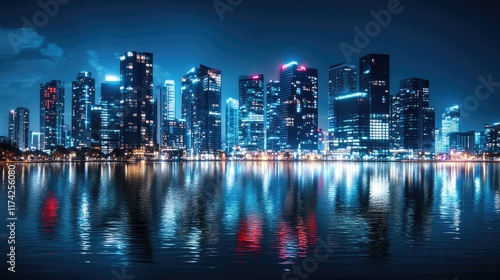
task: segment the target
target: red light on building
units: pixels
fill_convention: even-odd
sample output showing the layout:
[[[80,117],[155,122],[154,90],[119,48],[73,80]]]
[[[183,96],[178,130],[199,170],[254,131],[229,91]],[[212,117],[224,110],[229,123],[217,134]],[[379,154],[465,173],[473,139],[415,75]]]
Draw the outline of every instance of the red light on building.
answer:
[[[251,78],[253,79],[258,79],[261,77],[258,75],[256,75]]]

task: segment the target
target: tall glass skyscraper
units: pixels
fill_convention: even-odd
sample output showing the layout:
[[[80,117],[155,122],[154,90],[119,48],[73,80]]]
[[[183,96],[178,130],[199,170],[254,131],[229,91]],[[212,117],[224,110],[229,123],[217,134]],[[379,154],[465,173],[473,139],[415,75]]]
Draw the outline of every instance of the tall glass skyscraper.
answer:
[[[393,100],[392,118],[394,130],[390,138],[395,140],[395,147],[430,154],[434,153],[435,147],[434,143],[435,139],[435,109],[430,107],[429,100],[429,81],[421,78],[412,78],[410,79],[401,80],[400,85],[400,90]]]
[[[248,150],[263,150],[265,141],[264,112],[264,76],[262,75],[244,76],[239,76],[239,111],[240,115],[239,136],[239,145]]]
[[[9,112],[9,140],[21,150],[25,150],[29,148],[29,110],[26,108],[19,107]]]
[[[449,133],[460,132],[460,123],[461,119],[460,108],[459,106],[455,106],[447,108],[445,112],[442,116],[442,121],[441,138],[442,142],[441,146],[443,150],[442,152],[448,153],[450,149],[450,142]]]
[[[74,145],[80,147],[91,147],[91,108],[95,103],[95,79],[93,79],[90,72],[82,72],[77,75],[76,80],[72,82],[72,135]]]
[[[104,84],[103,82],[101,85],[101,94],[100,101],[102,110],[101,115],[101,149],[103,153],[110,154],[113,150],[123,148],[122,135],[123,124],[122,120],[123,114],[123,103],[120,89],[121,85],[120,80],[118,77],[107,76]]]
[[[370,117],[369,104],[370,106],[368,95],[366,92],[358,92],[356,93],[349,93],[337,95],[335,98],[335,120],[336,134],[334,142],[334,146],[338,149],[341,149],[353,156],[362,156],[368,153],[370,130]]]
[[[176,101],[175,80],[166,80],[160,88],[161,89],[160,96],[160,101],[161,143],[161,147],[164,149],[186,149],[186,120],[176,118]]]
[[[131,51],[120,57],[120,69],[121,91],[124,103],[124,114],[123,118],[124,122],[123,131],[123,146],[126,151],[140,150],[146,152],[152,152],[155,147],[156,141],[156,105],[153,96],[153,53],[148,53]]]
[[[281,122],[279,130],[280,145],[281,150],[291,150],[318,151],[318,73],[317,69],[303,67],[294,62],[281,66],[280,77],[280,95],[279,93],[280,104],[278,107],[278,115]]]
[[[271,80],[266,87],[266,145],[265,149],[275,151],[279,151],[280,147],[280,140],[279,136],[280,128],[280,121],[278,111],[278,109],[280,102],[279,96],[280,92],[280,82]]]
[[[342,63],[343,64],[337,64],[329,67],[329,71],[328,74],[329,78],[328,91],[328,133],[335,133],[335,97],[339,95],[345,94],[352,93],[356,92],[357,84],[357,75],[356,66]]]
[[[500,123],[494,123],[496,124],[491,124],[485,125],[485,132],[484,136],[485,140],[484,139],[485,145],[485,151],[496,155],[500,154]]]
[[[186,120],[186,147],[189,156],[194,156],[211,154],[212,155],[221,149],[221,71],[202,65],[198,68],[194,68],[187,73],[182,79],[182,84],[181,88],[182,94],[182,108],[181,117]]]
[[[370,54],[360,58],[359,73],[359,88],[360,92],[366,92],[370,101],[370,138],[368,150],[373,156],[384,156],[388,155],[390,139],[389,138],[390,116],[390,59],[389,55],[381,54]]]
[[[57,80],[53,80],[46,83],[42,83],[40,86],[40,131],[42,134],[42,145],[44,150],[53,150],[58,146],[64,146],[65,142],[65,138],[64,131],[65,127],[64,122],[64,115],[65,93],[64,82]]]
[[[239,139],[239,116],[240,118],[239,109],[239,101],[232,98],[226,99],[225,117],[226,115],[225,123],[226,127],[225,131],[226,143],[226,152],[231,153],[236,145],[238,147]]]
[[[173,80],[166,80],[164,84],[162,85],[161,90],[161,115],[163,120],[174,119],[176,118],[175,113],[175,108],[176,104],[175,99],[175,81]]]

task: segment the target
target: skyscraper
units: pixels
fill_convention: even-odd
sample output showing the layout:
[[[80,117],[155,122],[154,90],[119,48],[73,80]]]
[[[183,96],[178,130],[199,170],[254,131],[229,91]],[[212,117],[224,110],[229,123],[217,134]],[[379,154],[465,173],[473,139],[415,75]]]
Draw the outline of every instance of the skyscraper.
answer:
[[[124,103],[123,118],[123,146],[126,151],[139,150],[146,152],[152,152],[155,147],[156,141],[156,109],[155,101],[153,97],[153,53],[139,52],[131,51],[120,57],[120,69],[121,91]]]
[[[64,132],[65,128],[64,121],[64,111],[65,95],[64,82],[57,80],[52,80],[52,81],[40,84],[40,130],[43,139],[42,142],[45,149],[53,150],[58,146],[64,146],[65,142],[65,137]]]
[[[84,147],[91,147],[91,108],[95,103],[95,79],[93,79],[90,72],[82,72],[77,75],[76,80],[72,82],[72,135],[73,141],[75,146]]]
[[[26,108],[19,107],[9,112],[9,139],[18,149],[25,150],[29,148],[29,110]]]
[[[182,112],[181,117],[186,120],[186,146],[188,155],[193,156],[213,154],[221,149],[221,71],[202,65],[198,68],[194,68],[187,73],[182,79],[182,84],[181,88],[182,94]]]
[[[356,66],[342,63],[343,64],[337,64],[329,67],[329,71],[328,74],[329,78],[328,91],[328,133],[335,133],[335,105],[335,97],[342,94],[352,93],[356,92],[356,87],[357,75]]]
[[[429,154],[434,153],[435,147],[434,143],[435,139],[435,109],[430,107],[429,100],[429,81],[421,78],[412,78],[410,79],[401,80],[400,85],[400,90],[397,95],[393,97],[392,112],[392,118],[394,130],[390,138],[395,140],[396,146],[395,147]]]
[[[117,77],[107,76],[104,83],[101,84],[101,94],[100,101],[102,110],[101,113],[101,130],[100,135],[102,152],[109,155],[113,150],[122,148],[122,131],[123,125],[122,121],[123,113],[123,103],[120,88],[120,79]]]
[[[162,148],[173,149],[185,149],[186,125],[186,121],[182,119],[168,119],[163,122],[162,144]]]
[[[266,138],[266,150],[279,151],[280,147],[280,140],[279,136],[280,128],[280,121],[278,112],[278,108],[280,103],[279,95],[280,91],[280,82],[271,80],[266,87]]]
[[[15,132],[14,134],[15,126],[15,116],[16,118],[15,110],[10,110],[9,113],[8,132],[8,137],[7,135],[8,141],[10,141],[11,143],[15,142]]]
[[[460,106],[454,106],[447,108],[445,112],[442,116],[442,120],[441,137],[442,143],[441,145],[443,150],[442,152],[448,153],[450,149],[450,142],[449,133],[460,132],[460,119],[461,121]]]
[[[295,150],[299,149],[303,150],[314,151],[318,151],[318,105],[317,101],[318,97],[318,73],[317,69],[303,67],[294,62],[281,66],[280,77],[280,95],[279,93],[280,104],[278,107],[278,115],[281,122],[279,130],[280,146],[282,150]]]
[[[175,109],[175,81],[173,80],[166,80],[164,84],[162,85],[161,90],[161,115],[163,120],[174,119],[176,118]]]
[[[231,153],[234,147],[238,146],[239,140],[239,101],[232,98],[226,99],[226,116],[225,123],[226,127],[225,131],[226,143],[226,152]]]
[[[390,59],[389,55],[381,54],[370,54],[361,58],[360,57],[359,74],[359,88],[360,92],[367,92],[370,103],[370,139],[368,147],[369,152],[376,156],[384,156],[388,155],[389,145],[390,141],[389,137],[390,99]]]
[[[335,98],[335,121],[336,133],[334,146],[338,149],[344,150],[354,156],[362,156],[368,153],[370,130],[370,121],[369,100],[367,92],[358,92],[356,93],[348,93],[337,95]]]
[[[500,123],[496,123],[494,124],[489,124],[485,125],[485,135],[484,133],[485,141],[484,139],[485,145],[485,152],[486,152],[497,155],[500,154]]]
[[[239,145],[248,150],[263,150],[264,148],[265,137],[264,116],[264,79],[263,75],[254,75],[250,76],[239,76],[239,111],[240,115],[239,134]]]
[[[91,116],[90,138],[91,138],[90,142],[90,147],[98,149],[102,151],[102,123],[103,107],[99,105],[92,105],[91,108],[91,113],[90,118]]]

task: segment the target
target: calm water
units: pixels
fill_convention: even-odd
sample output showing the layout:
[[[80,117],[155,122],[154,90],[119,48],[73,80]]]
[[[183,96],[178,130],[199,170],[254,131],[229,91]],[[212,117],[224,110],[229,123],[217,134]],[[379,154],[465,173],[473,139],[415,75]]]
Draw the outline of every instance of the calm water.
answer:
[[[17,180],[16,274],[7,273],[6,222],[7,214],[6,165],[0,166],[1,182],[0,211],[1,231],[1,279],[66,279],[112,279],[116,280],[169,279],[458,279],[497,279],[500,271],[500,165],[480,163],[326,163],[194,162],[190,163],[143,163],[133,164],[111,163],[35,164],[16,166]]]

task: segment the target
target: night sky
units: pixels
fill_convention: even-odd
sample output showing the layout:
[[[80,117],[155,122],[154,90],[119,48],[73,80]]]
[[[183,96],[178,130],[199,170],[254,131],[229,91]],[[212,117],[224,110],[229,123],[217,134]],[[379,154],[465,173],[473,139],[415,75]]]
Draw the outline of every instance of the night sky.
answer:
[[[155,84],[161,84],[166,78],[175,80],[179,98],[181,77],[193,67],[203,64],[221,70],[223,87],[222,104],[229,97],[237,98],[237,76],[264,73],[265,80],[279,79],[279,66],[292,60],[319,70],[320,127],[327,130],[327,72],[330,65],[347,61],[339,46],[343,42],[354,46],[355,27],[364,28],[373,18],[369,11],[387,10],[390,0],[374,1],[313,1],[297,0],[277,1],[243,0],[220,18],[213,5],[214,0],[164,1],[143,0],[139,1],[94,1],[62,0],[58,12],[26,40],[17,43],[17,54],[10,41],[15,33],[20,36],[24,17],[33,23],[33,14],[43,10],[36,1],[3,1],[0,14],[0,135],[7,135],[8,110],[18,107],[29,107],[31,115],[30,130],[39,131],[39,84],[54,79],[66,81],[66,122],[70,123],[71,82],[79,71],[91,71],[99,85],[107,75],[119,75],[119,56],[130,50],[154,53]],[[351,56],[353,64],[357,65],[359,57],[371,53],[386,53],[391,55],[391,95],[399,90],[399,80],[418,76],[430,80],[431,105],[437,109],[436,127],[440,127],[440,117],[445,107],[463,104],[465,100],[472,100],[481,76],[500,82],[500,41],[500,19],[494,0],[460,1],[401,0],[401,13],[392,15],[391,22],[385,27],[358,53]],[[464,120],[462,130],[482,130],[485,123],[500,122],[500,85],[489,87],[494,91],[487,99],[479,101]],[[238,0],[220,0],[221,3],[238,3]],[[485,86],[481,92],[483,96],[488,92]]]

